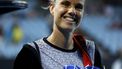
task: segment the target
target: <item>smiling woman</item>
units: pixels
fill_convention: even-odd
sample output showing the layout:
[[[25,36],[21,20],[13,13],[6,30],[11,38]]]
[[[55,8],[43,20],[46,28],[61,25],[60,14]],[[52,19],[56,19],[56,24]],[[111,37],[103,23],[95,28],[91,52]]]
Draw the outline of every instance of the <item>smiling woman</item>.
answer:
[[[67,69],[71,66],[80,68],[85,67],[93,69],[93,68],[98,69],[102,69],[101,61],[99,52],[97,50],[93,41],[88,40],[84,38],[83,37],[81,34],[73,34],[74,30],[77,28],[80,23],[80,22],[83,17],[84,12],[84,8],[85,0],[52,0],[50,1],[49,2],[49,10],[53,18],[53,30],[51,34],[47,37],[45,37],[30,43],[24,45],[22,49],[16,58],[14,65],[14,69],[63,69],[63,68]],[[95,67],[96,66],[98,67]]]

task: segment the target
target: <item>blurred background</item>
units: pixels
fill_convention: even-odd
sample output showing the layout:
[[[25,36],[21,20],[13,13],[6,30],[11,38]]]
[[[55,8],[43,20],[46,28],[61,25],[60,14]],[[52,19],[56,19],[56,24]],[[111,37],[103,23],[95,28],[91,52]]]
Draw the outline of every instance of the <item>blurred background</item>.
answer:
[[[102,59],[103,64],[105,65],[106,69],[122,69],[122,0],[87,0],[86,5],[84,17],[79,27],[76,31],[76,33],[80,33],[82,34],[88,39],[95,41],[97,47],[100,51]],[[0,15],[0,69],[12,69],[14,60],[17,55],[21,49],[23,45],[27,43],[47,36],[51,33],[52,29],[52,18],[50,15],[48,10],[46,10],[42,9],[42,5],[44,6],[48,5],[46,3],[42,3],[42,1],[40,0],[22,0],[28,2],[28,8],[21,10],[19,10],[4,14],[5,15]],[[15,0],[17,1],[19,0]]]

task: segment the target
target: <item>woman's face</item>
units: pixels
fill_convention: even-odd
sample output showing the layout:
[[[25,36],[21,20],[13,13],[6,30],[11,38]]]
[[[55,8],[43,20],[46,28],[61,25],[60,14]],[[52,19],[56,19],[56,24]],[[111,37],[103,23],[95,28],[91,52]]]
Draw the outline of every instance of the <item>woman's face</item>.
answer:
[[[85,0],[56,0],[52,6],[51,4],[50,11],[54,18],[54,23],[57,27],[66,30],[64,29],[69,30],[74,30],[79,24],[81,19],[82,19],[84,11],[84,4]]]

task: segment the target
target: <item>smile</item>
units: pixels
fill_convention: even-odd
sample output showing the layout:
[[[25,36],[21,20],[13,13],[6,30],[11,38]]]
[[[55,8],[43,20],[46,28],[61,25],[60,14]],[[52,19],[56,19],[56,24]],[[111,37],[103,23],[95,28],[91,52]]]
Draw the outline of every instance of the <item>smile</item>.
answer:
[[[64,21],[66,21],[68,23],[73,24],[77,23],[76,22],[75,18],[74,18],[70,16],[65,16],[63,17]]]

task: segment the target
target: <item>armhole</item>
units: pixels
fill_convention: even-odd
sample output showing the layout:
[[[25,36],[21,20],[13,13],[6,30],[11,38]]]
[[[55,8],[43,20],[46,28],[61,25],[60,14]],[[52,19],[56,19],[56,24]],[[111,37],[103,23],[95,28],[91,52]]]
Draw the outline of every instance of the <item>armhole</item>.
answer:
[[[38,58],[40,62],[40,69],[43,69],[41,59],[40,52],[38,44],[34,41],[33,42],[35,46],[36,51],[37,49]]]
[[[40,58],[40,54],[39,47],[36,42],[33,42],[37,51],[38,55],[39,59]]]

